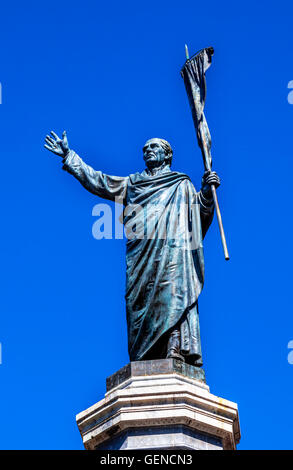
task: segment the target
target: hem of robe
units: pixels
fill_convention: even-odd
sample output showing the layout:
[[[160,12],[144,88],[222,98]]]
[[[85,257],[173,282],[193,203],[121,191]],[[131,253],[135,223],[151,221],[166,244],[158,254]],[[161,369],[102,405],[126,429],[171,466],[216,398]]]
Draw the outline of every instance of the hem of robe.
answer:
[[[167,349],[169,336],[171,332],[176,326],[176,325],[180,326],[187,317],[189,311],[196,306],[198,302],[197,300],[186,308],[180,318],[176,323],[172,325],[155,340],[142,355],[138,357],[134,357],[129,353],[130,361],[136,361],[162,359],[167,358]],[[193,362],[190,357],[194,357],[194,362],[198,361],[202,364],[202,354],[192,352],[191,354],[186,350],[180,349],[180,351],[186,360],[184,361],[190,364],[189,360]],[[201,351],[201,346],[199,346],[199,350]],[[198,309],[197,314],[198,316]],[[199,340],[200,343],[200,337]]]

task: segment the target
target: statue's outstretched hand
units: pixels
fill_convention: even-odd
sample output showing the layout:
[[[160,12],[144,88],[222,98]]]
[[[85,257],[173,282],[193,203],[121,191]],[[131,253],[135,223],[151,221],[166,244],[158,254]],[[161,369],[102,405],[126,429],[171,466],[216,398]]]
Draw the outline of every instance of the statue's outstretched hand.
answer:
[[[213,197],[212,196],[211,191],[211,185],[213,185],[217,188],[220,184],[220,179],[216,172],[212,171],[205,171],[205,172],[202,179],[202,191],[203,195],[209,198]]]
[[[63,158],[67,155],[70,150],[68,144],[67,136],[65,130],[62,135],[62,139],[60,139],[56,133],[52,131],[51,132],[52,137],[48,135],[47,135],[45,139],[46,144],[43,146],[47,149],[55,154],[60,156]]]

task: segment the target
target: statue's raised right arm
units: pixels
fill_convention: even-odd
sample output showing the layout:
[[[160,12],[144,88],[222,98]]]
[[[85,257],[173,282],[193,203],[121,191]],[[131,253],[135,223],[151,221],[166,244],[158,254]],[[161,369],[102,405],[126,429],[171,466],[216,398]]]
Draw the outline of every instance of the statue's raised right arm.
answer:
[[[106,175],[100,171],[95,170],[84,162],[74,151],[69,148],[66,131],[63,132],[61,140],[55,132],[51,131],[51,136],[47,134],[45,141],[45,148],[57,155],[63,158],[63,169],[71,174],[89,191],[105,199],[114,200],[117,198],[121,200],[125,200],[128,181],[128,177],[119,177]]]

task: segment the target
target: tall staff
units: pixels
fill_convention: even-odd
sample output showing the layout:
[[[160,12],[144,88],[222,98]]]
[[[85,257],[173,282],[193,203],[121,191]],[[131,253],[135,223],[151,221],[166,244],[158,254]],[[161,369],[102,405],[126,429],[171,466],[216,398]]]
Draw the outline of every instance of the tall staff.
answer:
[[[205,170],[210,171],[212,167],[211,146],[211,138],[209,130],[203,110],[204,108],[206,96],[206,86],[205,73],[211,64],[211,59],[215,49],[211,47],[203,49],[190,58],[187,46],[185,44],[186,57],[186,61],[181,71],[181,74],[184,80],[185,85],[191,109],[199,146],[202,152]],[[215,186],[212,183],[211,189],[217,216],[221,236],[225,259],[229,261],[229,256],[222,220],[221,214],[218,202],[216,190]]]

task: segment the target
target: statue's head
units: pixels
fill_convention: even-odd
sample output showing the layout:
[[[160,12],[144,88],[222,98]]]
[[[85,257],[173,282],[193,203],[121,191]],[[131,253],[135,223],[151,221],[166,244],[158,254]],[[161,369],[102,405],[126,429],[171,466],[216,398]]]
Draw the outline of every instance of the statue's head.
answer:
[[[153,168],[162,166],[163,164],[167,164],[171,167],[173,152],[171,146],[166,140],[158,138],[152,138],[146,142],[143,148],[143,157],[147,167],[149,168]]]

